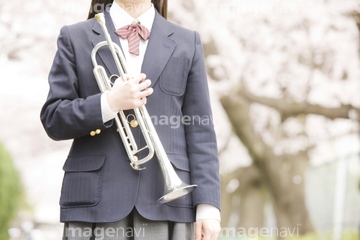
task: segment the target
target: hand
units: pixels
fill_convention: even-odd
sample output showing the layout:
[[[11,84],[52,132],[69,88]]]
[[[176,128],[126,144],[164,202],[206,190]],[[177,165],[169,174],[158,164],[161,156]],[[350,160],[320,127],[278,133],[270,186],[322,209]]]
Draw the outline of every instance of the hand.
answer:
[[[195,226],[195,240],[217,240],[219,236],[221,228],[220,226],[220,222],[217,220],[207,219],[204,219],[196,221]]]
[[[151,80],[147,79],[145,74],[140,74],[138,77],[132,78],[127,74],[125,81],[121,79],[117,79],[111,89],[107,95],[107,99],[110,107],[115,113],[121,110],[125,110],[137,108],[145,104],[146,104],[147,97],[153,93],[153,89],[149,88],[151,84]]]

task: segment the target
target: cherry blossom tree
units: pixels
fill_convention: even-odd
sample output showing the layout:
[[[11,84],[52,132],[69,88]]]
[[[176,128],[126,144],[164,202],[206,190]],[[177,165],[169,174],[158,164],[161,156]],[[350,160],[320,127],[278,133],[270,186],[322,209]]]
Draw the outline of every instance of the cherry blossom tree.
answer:
[[[289,1],[285,2],[273,1],[224,1],[182,1],[175,4],[170,18],[200,32],[203,40],[209,75],[229,121],[235,134],[248,151],[253,164],[245,168],[236,168],[229,172],[222,174],[223,190],[223,225],[231,224],[231,213],[237,212],[241,218],[235,225],[245,227],[263,226],[266,202],[271,202],[278,227],[299,228],[299,234],[315,231],[309,216],[305,200],[304,173],[310,165],[319,163],[319,159],[334,160],[333,151],[326,146],[330,140],[344,152],[359,152],[359,121],[360,107],[359,34],[354,16],[354,10],[358,7],[355,1]],[[221,161],[242,161],[234,156],[229,160]]]

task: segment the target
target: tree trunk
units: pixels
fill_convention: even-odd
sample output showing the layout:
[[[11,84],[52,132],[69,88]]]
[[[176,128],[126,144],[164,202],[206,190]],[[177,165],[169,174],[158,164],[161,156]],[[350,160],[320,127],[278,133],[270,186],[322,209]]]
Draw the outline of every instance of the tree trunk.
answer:
[[[271,149],[254,130],[249,118],[249,113],[250,103],[236,93],[231,93],[221,98],[221,102],[228,116],[236,134],[249,151],[255,165],[260,171],[261,180],[266,186],[270,193],[277,222],[277,229],[279,232],[279,238],[284,237],[288,237],[290,233],[298,234],[303,234],[314,231],[305,203],[304,188],[304,171],[308,163],[307,154],[300,154],[296,156],[276,156]],[[285,230],[287,235],[285,236]]]
[[[222,226],[227,227],[245,228],[254,227],[259,228],[263,227],[264,221],[264,208],[266,200],[265,189],[261,181],[259,169],[253,165],[249,166],[250,167],[239,168],[232,172],[221,175],[222,191],[221,198],[222,202]],[[234,213],[241,218],[231,221]],[[234,180],[238,185],[236,188],[229,186],[234,184]]]

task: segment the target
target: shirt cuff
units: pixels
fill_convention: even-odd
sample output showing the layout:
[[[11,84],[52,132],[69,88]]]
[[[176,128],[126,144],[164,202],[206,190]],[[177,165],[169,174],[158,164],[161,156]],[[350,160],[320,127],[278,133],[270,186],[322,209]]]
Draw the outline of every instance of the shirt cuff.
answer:
[[[104,92],[101,96],[101,110],[103,123],[105,123],[115,118],[117,113],[112,111],[112,110],[109,105],[107,99],[107,93],[109,92]]]
[[[221,218],[219,209],[212,205],[208,204],[198,204],[196,210],[196,220],[207,219],[211,219],[221,221]]]

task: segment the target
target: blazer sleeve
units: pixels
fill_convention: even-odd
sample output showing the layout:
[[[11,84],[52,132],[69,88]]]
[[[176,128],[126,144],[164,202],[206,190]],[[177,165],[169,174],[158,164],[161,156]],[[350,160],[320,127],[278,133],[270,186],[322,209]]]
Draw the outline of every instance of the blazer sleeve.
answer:
[[[69,29],[66,25],[61,30],[57,43],[58,47],[48,78],[50,88],[47,99],[41,110],[40,118],[47,133],[52,139],[57,140],[73,139],[81,136],[88,135],[91,130],[105,127],[102,121],[100,99],[102,93],[84,97],[80,97],[78,92],[79,84],[77,64],[74,52],[74,47],[70,39]],[[88,70],[92,73],[92,69]],[[77,57],[81,59],[78,55]]]
[[[206,70],[202,45],[199,34],[195,31],[195,50],[190,71],[188,77],[183,106],[183,115],[192,117],[192,124],[186,125],[185,130],[187,146],[191,170],[191,175],[192,183],[199,185],[193,193],[193,197],[194,205],[205,204],[210,204],[220,209],[220,193],[219,166],[216,137],[213,124],[213,120],[209,94]]]

